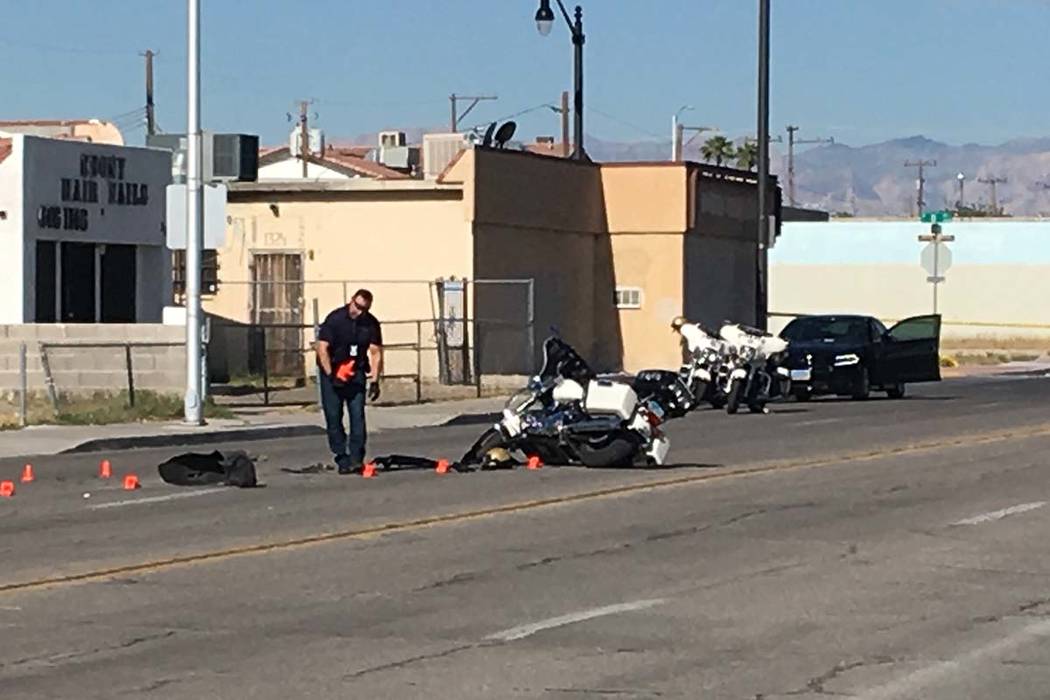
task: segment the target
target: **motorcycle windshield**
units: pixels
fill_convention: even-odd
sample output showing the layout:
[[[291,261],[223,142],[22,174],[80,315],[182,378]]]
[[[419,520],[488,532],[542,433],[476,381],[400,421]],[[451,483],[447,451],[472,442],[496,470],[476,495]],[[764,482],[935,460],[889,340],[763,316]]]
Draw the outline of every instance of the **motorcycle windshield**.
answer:
[[[585,385],[595,376],[592,370],[577,352],[567,343],[559,338],[551,337],[544,342],[544,362],[537,376],[543,381],[548,381],[560,377],[573,380]]]

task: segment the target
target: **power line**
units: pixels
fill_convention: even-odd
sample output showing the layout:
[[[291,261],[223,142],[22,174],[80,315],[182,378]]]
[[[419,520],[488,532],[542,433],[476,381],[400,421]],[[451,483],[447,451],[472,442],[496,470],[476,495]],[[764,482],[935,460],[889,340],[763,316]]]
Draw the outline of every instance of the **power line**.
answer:
[[[543,103],[508,115],[473,125],[465,130],[470,131],[476,130],[493,122],[503,122],[543,109],[550,109],[555,107],[550,103]]]
[[[31,42],[16,41],[5,37],[0,37],[0,44],[4,44],[15,47],[55,53],[93,55],[113,55],[132,56],[136,53],[134,50],[114,49],[95,49],[72,47],[67,47]]]
[[[589,105],[586,109],[621,125],[629,127],[639,132],[658,139],[662,142],[668,141],[664,135],[658,134],[636,124],[627,121]]]

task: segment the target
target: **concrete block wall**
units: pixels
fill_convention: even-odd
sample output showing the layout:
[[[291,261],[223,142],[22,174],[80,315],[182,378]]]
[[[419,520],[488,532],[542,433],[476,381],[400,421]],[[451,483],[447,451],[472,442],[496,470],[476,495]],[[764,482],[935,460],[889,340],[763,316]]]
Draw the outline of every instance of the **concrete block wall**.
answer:
[[[136,390],[179,393],[184,389],[185,366],[184,331],[182,327],[158,324],[22,324],[18,325],[0,325],[0,392],[7,394],[20,388],[19,349],[22,342],[26,344],[28,389],[32,392],[46,392],[47,388],[43,366],[43,354],[45,350],[56,390],[61,394],[88,394],[99,391],[116,392],[128,389],[127,355],[124,347],[92,347],[92,344],[126,343],[131,345],[132,376]],[[169,346],[151,346],[151,344],[174,344]]]

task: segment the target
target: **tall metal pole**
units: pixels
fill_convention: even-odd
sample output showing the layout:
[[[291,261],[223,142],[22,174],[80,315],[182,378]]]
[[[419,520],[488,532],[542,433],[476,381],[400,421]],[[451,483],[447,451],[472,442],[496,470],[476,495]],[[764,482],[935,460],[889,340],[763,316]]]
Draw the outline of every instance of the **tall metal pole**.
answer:
[[[151,50],[145,50],[146,86],[146,117],[147,135],[154,135],[156,132],[156,127],[154,97],[153,62],[154,52]]]
[[[187,132],[188,138],[187,161],[187,188],[186,213],[187,229],[185,262],[186,298],[186,390],[184,400],[184,422],[193,425],[203,425],[201,359],[201,273],[203,210],[200,109],[200,54],[199,33],[200,29],[199,0],[188,0],[188,61]]]
[[[678,138],[679,133],[678,124],[678,115],[676,112],[672,117],[672,128],[671,132],[672,136],[672,151],[671,158],[672,162],[678,162],[680,159],[679,145]]]
[[[796,201],[795,192],[794,146],[795,144],[795,134],[801,127],[789,125],[787,126],[788,138],[788,182],[789,200],[790,206],[795,206]]]
[[[457,105],[457,97],[454,93],[450,95],[450,129],[451,133],[456,133],[458,130]]]
[[[310,147],[309,140],[308,117],[308,101],[300,101],[300,116],[299,120],[300,136],[300,156],[302,167],[302,176],[304,179],[308,178],[308,170]]]
[[[582,6],[575,6],[575,21],[572,28],[574,51],[574,139],[575,145],[574,156],[575,160],[588,160],[584,146],[584,118],[583,111],[584,107],[583,90],[583,49],[585,41],[582,19]]]
[[[768,206],[767,202],[769,167],[769,54],[770,32],[770,0],[759,0],[758,95],[758,194],[758,215],[756,271],[755,319],[757,327],[764,329],[766,325],[767,286],[766,281],[766,247],[768,239]]]
[[[563,158],[568,158],[570,154],[570,150],[569,141],[570,137],[569,114],[569,95],[568,91],[562,91],[561,95],[560,112],[561,119],[562,141],[561,149]]]

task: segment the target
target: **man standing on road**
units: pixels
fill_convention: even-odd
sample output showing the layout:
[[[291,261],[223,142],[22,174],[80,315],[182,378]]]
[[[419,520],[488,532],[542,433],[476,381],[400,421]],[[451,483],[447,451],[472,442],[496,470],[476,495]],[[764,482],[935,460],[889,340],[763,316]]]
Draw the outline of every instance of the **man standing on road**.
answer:
[[[364,461],[366,444],[365,400],[376,401],[380,395],[379,379],[383,361],[381,324],[370,312],[373,296],[369,290],[361,289],[355,293],[348,304],[331,312],[320,326],[316,354],[321,373],[320,382],[321,401],[326,423],[328,442],[340,474],[349,474],[361,467]],[[346,404],[349,422],[349,439],[343,423],[343,405]]]

